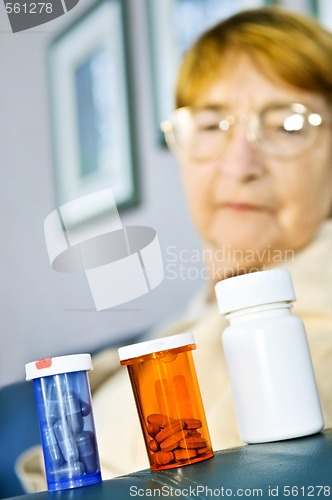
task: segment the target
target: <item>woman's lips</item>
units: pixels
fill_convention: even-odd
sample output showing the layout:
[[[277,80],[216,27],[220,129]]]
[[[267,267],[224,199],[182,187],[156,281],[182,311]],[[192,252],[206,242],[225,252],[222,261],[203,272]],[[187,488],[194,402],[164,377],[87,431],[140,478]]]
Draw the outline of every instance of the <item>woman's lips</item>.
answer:
[[[242,212],[248,211],[269,212],[272,211],[265,206],[248,203],[234,202],[225,202],[227,203],[222,203],[221,202],[220,207],[237,211],[244,211]]]

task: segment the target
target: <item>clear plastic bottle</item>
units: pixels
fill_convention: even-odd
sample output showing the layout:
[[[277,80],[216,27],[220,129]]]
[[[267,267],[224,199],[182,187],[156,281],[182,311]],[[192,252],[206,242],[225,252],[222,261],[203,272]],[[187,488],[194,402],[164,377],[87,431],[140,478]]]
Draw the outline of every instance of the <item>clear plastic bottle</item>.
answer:
[[[220,312],[226,316],[230,325],[222,334],[223,345],[241,439],[247,443],[258,443],[282,440],[313,434],[322,430],[324,423],[311,360],[305,329],[301,319],[291,314],[291,302],[296,300],[290,273],[283,269],[272,269],[238,276],[220,281],[216,286],[216,293]]]
[[[208,429],[192,356],[192,350],[196,348],[194,337],[190,332],[177,335],[148,341],[119,348],[120,365],[127,366],[137,408],[151,469],[157,470],[171,468],[191,464],[212,457],[213,453]]]
[[[91,401],[90,387],[87,375],[87,371],[92,369],[91,354],[76,354],[72,355],[42,359],[26,364],[26,380],[33,380],[36,403],[44,457],[46,476],[49,491],[55,491],[90,485],[101,482],[101,475]]]

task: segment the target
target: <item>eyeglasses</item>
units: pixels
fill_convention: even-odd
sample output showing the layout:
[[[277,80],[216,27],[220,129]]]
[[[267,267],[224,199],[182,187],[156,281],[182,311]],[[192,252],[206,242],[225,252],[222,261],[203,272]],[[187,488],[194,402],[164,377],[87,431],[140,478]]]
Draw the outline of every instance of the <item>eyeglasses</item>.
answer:
[[[323,122],[321,115],[312,111],[302,104],[296,103],[288,104],[272,104],[265,108],[257,114],[235,116],[228,113],[227,109],[216,107],[206,107],[202,108],[188,107],[179,108],[173,114],[170,119],[163,122],[160,127],[164,133],[169,148],[175,152],[183,152],[195,159],[208,159],[222,152],[226,147],[233,133],[235,124],[240,122],[246,126],[246,137],[249,143],[258,148],[264,153],[286,159],[293,158],[302,154],[313,146],[317,138],[319,129]]]

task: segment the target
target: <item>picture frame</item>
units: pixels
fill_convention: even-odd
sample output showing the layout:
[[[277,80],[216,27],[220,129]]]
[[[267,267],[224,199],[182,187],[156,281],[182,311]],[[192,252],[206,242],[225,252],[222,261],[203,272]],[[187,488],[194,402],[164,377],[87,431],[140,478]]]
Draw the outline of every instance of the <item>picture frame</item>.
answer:
[[[273,5],[278,6],[297,12],[304,14],[310,15],[317,18],[318,13],[318,9],[317,2],[320,0],[266,0],[267,5]]]
[[[139,200],[139,191],[137,169],[135,163],[135,145],[132,127],[132,114],[128,57],[126,42],[123,2],[119,0],[101,0],[96,3],[74,23],[56,37],[50,44],[48,54],[51,102],[52,130],[55,170],[56,194],[58,206],[101,189],[111,188],[113,193],[118,210],[122,211],[137,204]],[[77,223],[82,223],[87,215],[77,214]],[[102,206],[97,210],[102,213]]]
[[[330,0],[311,0],[316,3],[315,4],[316,12],[316,16],[320,23],[327,29],[331,31],[332,31],[332,5]]]
[[[227,17],[242,9],[259,7],[268,3],[263,0],[160,0],[156,1],[146,0],[151,40],[150,40],[152,68],[152,77],[154,108],[154,117],[156,133],[156,140],[165,146],[164,138],[159,126],[163,120],[167,119],[175,107],[174,102],[174,95],[175,81],[182,54],[201,33],[222,19]]]

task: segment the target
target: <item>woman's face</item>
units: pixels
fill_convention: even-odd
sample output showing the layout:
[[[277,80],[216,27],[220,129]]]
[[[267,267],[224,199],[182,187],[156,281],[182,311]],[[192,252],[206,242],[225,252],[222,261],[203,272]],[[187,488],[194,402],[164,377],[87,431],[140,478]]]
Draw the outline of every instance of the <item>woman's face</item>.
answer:
[[[331,208],[332,190],[332,135],[330,125],[319,127],[317,142],[313,147],[297,158],[285,159],[264,153],[247,141],[246,127],[241,124],[235,126],[231,137],[224,150],[214,157],[202,160],[197,160],[184,153],[179,153],[185,187],[194,222],[206,245],[217,250],[236,249],[239,260],[247,261],[249,267],[258,263],[270,265],[274,262],[266,262],[267,257],[271,259],[275,252],[285,251],[301,249],[311,241],[321,221],[328,217]],[[317,95],[267,79],[245,55],[228,69],[223,76],[192,104],[196,106],[216,105],[226,107],[233,116],[246,115],[258,112],[272,103],[302,103],[325,118],[329,118],[324,99]],[[258,262],[252,262],[254,251]]]

